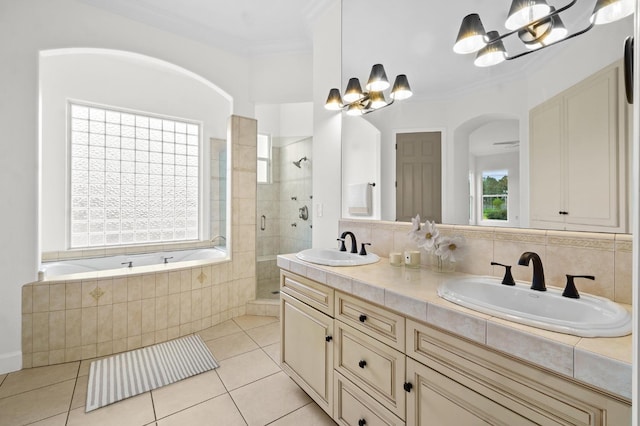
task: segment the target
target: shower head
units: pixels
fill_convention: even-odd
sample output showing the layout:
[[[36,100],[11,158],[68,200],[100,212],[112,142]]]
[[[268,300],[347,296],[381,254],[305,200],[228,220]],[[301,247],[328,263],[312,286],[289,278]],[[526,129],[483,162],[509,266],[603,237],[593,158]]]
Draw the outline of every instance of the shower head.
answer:
[[[304,161],[308,161],[307,156],[303,157],[299,160],[298,161],[294,161],[293,163],[296,167],[301,168],[301,162]]]

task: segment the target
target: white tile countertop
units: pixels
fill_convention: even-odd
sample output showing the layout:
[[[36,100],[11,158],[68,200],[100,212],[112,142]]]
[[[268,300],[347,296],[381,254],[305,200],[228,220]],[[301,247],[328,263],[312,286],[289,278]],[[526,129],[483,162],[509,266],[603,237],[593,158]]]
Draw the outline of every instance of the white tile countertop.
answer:
[[[602,389],[630,400],[632,384],[632,336],[609,338],[586,338],[539,329],[494,317],[471,310],[442,299],[436,293],[440,283],[455,276],[466,276],[461,273],[438,273],[425,268],[415,269],[391,266],[385,257],[375,264],[351,267],[331,267],[307,263],[296,258],[294,254],[278,255],[279,267],[400,313],[407,317],[427,323],[550,370]],[[630,311],[632,306],[622,305]]]

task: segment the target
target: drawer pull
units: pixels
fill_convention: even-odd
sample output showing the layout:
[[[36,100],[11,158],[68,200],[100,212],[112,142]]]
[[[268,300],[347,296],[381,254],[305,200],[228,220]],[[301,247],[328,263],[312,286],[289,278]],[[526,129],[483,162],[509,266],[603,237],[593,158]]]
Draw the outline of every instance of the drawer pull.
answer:
[[[413,385],[411,383],[407,382],[403,385],[404,390],[409,393],[410,392],[411,392]]]
[[[367,320],[367,316],[363,314],[362,313],[359,317],[359,321],[363,323]]]
[[[359,419],[358,422],[358,426],[365,426],[367,422],[366,421],[365,419]]]
[[[368,363],[364,360],[360,360],[358,364],[360,368],[364,369],[367,364]]]
[[[327,342],[331,342],[332,340],[332,336],[328,335],[325,337],[325,341]]]

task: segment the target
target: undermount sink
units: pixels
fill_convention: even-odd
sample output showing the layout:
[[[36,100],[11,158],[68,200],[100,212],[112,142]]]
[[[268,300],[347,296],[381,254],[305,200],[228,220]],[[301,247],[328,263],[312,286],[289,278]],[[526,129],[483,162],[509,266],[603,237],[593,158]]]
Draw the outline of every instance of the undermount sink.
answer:
[[[356,253],[345,252],[334,249],[327,249],[311,248],[299,252],[295,255],[298,259],[312,263],[329,266],[357,266],[370,264],[378,262],[380,258],[376,254],[370,253],[366,255],[360,255]]]
[[[543,329],[584,337],[617,337],[632,333],[631,315],[622,306],[607,299],[582,293],[579,299],[564,298],[560,289],[549,288],[544,292],[531,290],[529,284],[517,282],[515,286],[502,285],[501,280],[491,277],[470,277],[451,279],[441,284],[438,289],[438,296],[454,303],[486,314]]]

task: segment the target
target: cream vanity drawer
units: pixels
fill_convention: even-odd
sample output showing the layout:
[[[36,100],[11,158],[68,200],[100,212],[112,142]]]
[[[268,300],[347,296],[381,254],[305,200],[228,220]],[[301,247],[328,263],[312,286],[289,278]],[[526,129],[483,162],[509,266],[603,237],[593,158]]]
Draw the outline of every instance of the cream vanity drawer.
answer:
[[[341,375],[336,372],[334,379],[334,419],[339,425],[350,426],[404,426],[405,422],[397,417],[370,396]]]
[[[385,309],[348,295],[336,291],[336,313],[335,318],[375,338],[400,351],[404,351],[405,347],[405,320],[402,316]]]
[[[330,316],[334,315],[334,290],[324,285],[292,273],[285,271],[281,271],[281,291],[282,291]]]
[[[405,373],[405,355],[349,326],[335,321],[335,344],[334,365],[336,370],[348,379],[355,383],[397,416],[404,419],[405,415],[405,397],[403,388]]]

